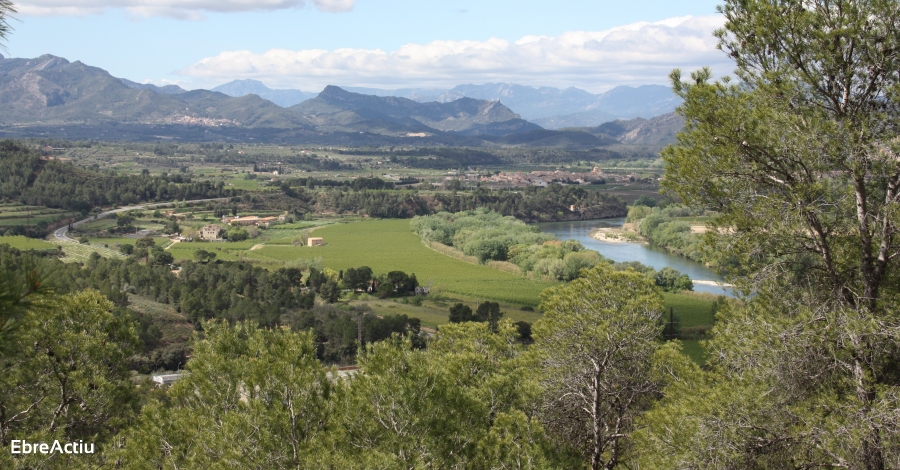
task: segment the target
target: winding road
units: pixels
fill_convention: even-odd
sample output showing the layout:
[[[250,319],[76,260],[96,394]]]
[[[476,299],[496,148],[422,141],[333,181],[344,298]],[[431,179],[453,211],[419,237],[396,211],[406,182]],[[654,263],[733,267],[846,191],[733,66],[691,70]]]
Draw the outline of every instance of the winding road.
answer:
[[[183,202],[181,200],[171,202],[148,204],[124,207],[107,211],[62,227],[58,229],[54,232],[54,236],[57,240],[67,242],[76,242],[67,236],[68,231],[70,226],[74,228],[85,223],[105,218],[113,214],[134,210],[140,210],[158,207],[164,207]],[[183,201],[185,204],[214,201],[226,201],[231,198],[217,198]]]

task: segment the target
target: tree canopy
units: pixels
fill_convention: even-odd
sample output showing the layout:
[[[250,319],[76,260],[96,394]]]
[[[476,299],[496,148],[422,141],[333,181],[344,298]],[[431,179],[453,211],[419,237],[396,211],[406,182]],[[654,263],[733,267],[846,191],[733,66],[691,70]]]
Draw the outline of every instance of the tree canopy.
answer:
[[[709,70],[696,71],[685,82],[677,70],[672,76],[675,91],[685,100],[679,111],[686,119],[686,128],[675,145],[662,152],[666,165],[665,189],[686,203],[718,211],[706,239],[710,256],[733,259],[731,275],[740,288],[753,295],[744,306],[721,312],[710,345],[710,373],[698,375],[681,393],[707,396],[704,407],[687,405],[687,397],[673,392],[654,415],[657,436],[649,446],[669,455],[679,466],[800,467],[830,466],[873,469],[900,467],[900,420],[897,413],[900,390],[900,317],[896,314],[900,283],[897,211],[900,200],[900,166],[898,132],[900,110],[900,3],[894,0],[728,0],[720,9],[727,22],[717,33],[720,48],[737,63],[737,79],[712,80]],[[662,436],[664,423],[678,416],[685,418],[677,439]]]

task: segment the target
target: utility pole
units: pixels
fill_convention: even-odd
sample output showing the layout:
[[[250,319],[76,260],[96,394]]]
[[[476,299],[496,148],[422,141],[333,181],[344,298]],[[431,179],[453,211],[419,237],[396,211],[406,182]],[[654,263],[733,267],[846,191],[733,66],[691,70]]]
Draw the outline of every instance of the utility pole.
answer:
[[[674,328],[674,308],[670,306],[670,311],[669,332],[669,338],[667,339],[674,339],[675,335]]]
[[[364,346],[363,343],[363,317],[365,314],[364,312],[360,312],[358,319],[358,345],[359,343],[358,356],[362,350],[363,351]]]

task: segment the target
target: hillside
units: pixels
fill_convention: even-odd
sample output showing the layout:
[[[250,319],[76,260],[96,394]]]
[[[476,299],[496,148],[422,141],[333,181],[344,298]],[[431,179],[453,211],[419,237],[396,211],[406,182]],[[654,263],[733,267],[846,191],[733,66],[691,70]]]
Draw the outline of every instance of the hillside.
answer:
[[[571,132],[585,132],[600,138],[611,138],[622,144],[639,145],[664,146],[675,142],[675,136],[684,126],[684,119],[673,112],[648,119],[638,118],[627,120],[618,120],[604,123],[594,127],[572,128],[564,130]]]
[[[434,102],[420,103],[406,98],[373,96],[350,92],[335,86],[328,86],[315,98],[288,109],[294,113],[307,119],[319,128],[340,131],[369,131],[374,128],[388,134],[425,133],[438,131],[459,133],[465,135],[499,135],[526,132],[540,128],[526,121],[499,102],[463,98],[447,103]]]
[[[255,96],[235,98],[219,93],[202,90],[187,92],[137,84],[114,77],[104,70],[50,55],[45,55],[35,59],[4,59],[0,61],[0,124],[99,124],[109,122],[147,124],[189,124],[211,127],[226,126],[294,128],[309,127],[302,119],[287,112],[279,106]]]

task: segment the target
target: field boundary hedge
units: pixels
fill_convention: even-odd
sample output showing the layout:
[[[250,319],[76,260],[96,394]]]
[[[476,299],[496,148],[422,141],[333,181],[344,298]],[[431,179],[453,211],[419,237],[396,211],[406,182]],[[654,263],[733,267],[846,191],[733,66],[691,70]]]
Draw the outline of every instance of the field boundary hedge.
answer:
[[[477,257],[466,255],[462,252],[454,247],[443,244],[439,242],[423,240],[423,243],[429,248],[440,253],[465,262],[476,265],[482,265],[478,261]],[[483,265],[508,273],[521,276],[522,274],[521,268],[513,263],[501,261],[495,261],[491,260]]]

